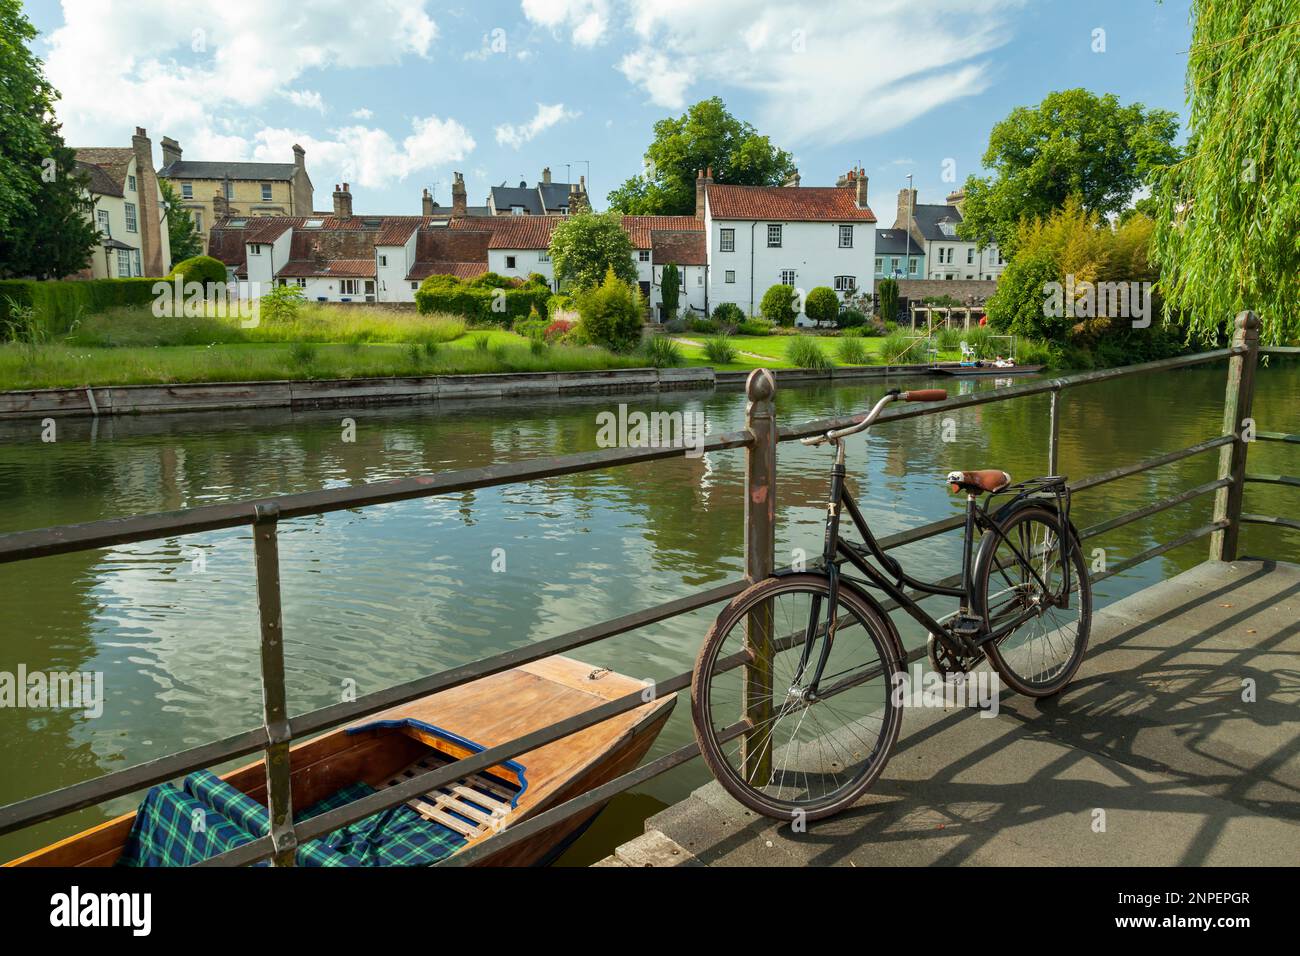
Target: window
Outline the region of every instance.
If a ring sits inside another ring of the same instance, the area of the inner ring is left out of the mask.
[[[305,228],[316,229],[321,228],[324,220],[318,218],[316,219],[309,219],[304,223]]]
[[[233,199],[233,184],[227,179],[224,183],[223,191],[224,197],[228,200]]]
[[[853,225],[840,225],[838,228],[839,244],[839,248],[853,248]]]
[[[133,270],[131,275],[138,277],[142,276],[142,269],[141,252],[138,250],[132,250]]]
[[[387,266],[387,255],[381,255],[377,258],[379,258],[379,264],[382,268]]]
[[[183,199],[193,199],[193,185],[187,182],[181,184],[181,194]]]
[[[719,248],[721,252],[734,252],[735,246],[735,228],[722,228],[720,231],[720,246]]]
[[[357,294],[358,288],[358,284],[356,279],[344,279],[340,281],[340,294],[345,295],[353,295]]]
[[[307,282],[306,278],[299,277],[292,280],[294,285],[299,288],[306,288]]]
[[[125,212],[126,228],[128,232],[138,232],[138,225],[135,204],[129,203],[124,203]]]
[[[778,224],[769,224],[767,227],[767,247],[772,248],[778,248],[782,246],[782,225]]]
[[[505,256],[506,269],[512,269],[516,268],[516,256]]]
[[[133,192],[137,191],[137,181],[135,175],[128,175],[127,180],[128,185],[128,189]]]
[[[967,249],[967,264],[970,265],[974,264],[974,258],[975,252],[973,247]]]
[[[261,186],[261,197],[263,201],[271,202],[272,196],[272,185],[264,183]]]
[[[883,265],[883,257],[875,257],[875,271],[878,275],[882,273]]]
[[[130,250],[120,248],[117,252],[117,261],[118,277],[122,278],[130,276],[131,272],[131,265]]]
[[[651,257],[651,251],[642,249],[644,250],[638,250],[638,260],[641,262],[649,262]]]
[[[834,279],[834,289],[838,292],[852,292],[856,287],[856,280],[854,276],[836,276]]]
[[[250,244],[249,248],[251,255],[261,255],[262,251],[262,246],[259,244]]]
[[[410,282],[410,286],[413,291],[418,290],[419,286],[419,282],[417,281]]]
[[[736,275],[735,270],[725,270],[724,275],[724,282],[728,284],[734,284],[736,280]]]
[[[909,274],[914,275],[918,274],[920,267],[920,259],[916,257],[910,258],[909,269]]]
[[[780,279],[781,284],[788,285],[794,285],[796,280],[796,274],[795,270],[786,269],[788,270],[781,270]]]
[[[103,209],[96,210],[97,223],[100,234],[106,236],[110,236],[110,220],[108,211]]]
[[[703,271],[697,271],[697,286],[703,286]]]
[[[201,210],[191,210],[191,214],[197,231],[202,232],[203,228],[203,214]]]
[[[510,205],[510,215],[522,215],[526,214],[525,208],[521,205]]]
[[[538,253],[538,258],[540,262],[550,262],[551,260],[547,250],[543,250]]]
[[[943,235],[949,237],[955,237],[956,234],[955,227],[950,221],[945,220],[940,222],[938,225]]]
[[[897,275],[900,271],[900,261],[898,257],[893,257],[891,260],[891,264],[890,275]]]

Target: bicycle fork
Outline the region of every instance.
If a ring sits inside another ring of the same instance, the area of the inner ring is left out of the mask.
[[[836,460],[833,466],[825,532],[823,561],[828,577],[828,597],[829,607],[824,636],[821,642],[812,678],[800,695],[803,701],[816,700],[820,681],[828,661],[838,623],[839,568],[837,563],[836,545],[839,535],[839,527],[845,469],[845,449],[842,441],[836,441]],[[813,596],[799,662],[790,690],[791,694],[799,686],[812,658],[813,647],[821,630],[821,596]]]

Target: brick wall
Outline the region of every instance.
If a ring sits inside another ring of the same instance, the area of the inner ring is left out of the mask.
[[[997,285],[996,281],[975,280],[898,280],[900,298],[918,301],[931,297],[948,296],[956,299],[964,305],[969,302],[974,305],[981,305],[994,293]]]

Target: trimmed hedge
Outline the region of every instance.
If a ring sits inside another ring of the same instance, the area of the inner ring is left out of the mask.
[[[95,314],[117,307],[151,304],[154,299],[153,287],[159,278],[115,278],[111,279],[46,281],[26,280],[0,280],[0,329],[9,325],[9,303],[11,299],[19,306],[32,308],[49,333],[60,334],[67,332],[75,321],[83,315]]]
[[[451,313],[471,320],[494,323],[509,327],[515,319],[526,318],[536,309],[539,315],[547,315],[547,302],[553,293],[545,283],[531,282],[522,283],[489,274],[465,282],[449,275],[433,275],[424,280],[415,295],[417,311],[423,314],[438,313]]]
[[[194,282],[201,282],[206,285],[227,283],[228,279],[227,269],[224,263],[214,257],[203,255],[199,255],[175,264],[169,274],[168,278],[174,278],[178,275],[183,275],[185,283]]]

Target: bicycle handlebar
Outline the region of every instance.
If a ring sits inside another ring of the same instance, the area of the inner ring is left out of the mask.
[[[886,405],[895,400],[914,402],[935,402],[947,400],[948,395],[945,389],[927,389],[904,392],[894,389],[884,395],[861,421],[853,425],[829,431],[824,434],[801,439],[802,444],[813,446],[829,442],[836,442],[843,438],[866,430],[876,421]]]

